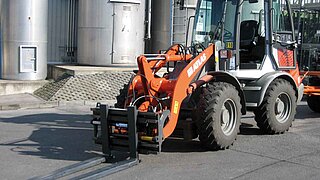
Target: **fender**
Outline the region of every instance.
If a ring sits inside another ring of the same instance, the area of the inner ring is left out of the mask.
[[[240,102],[242,106],[241,111],[244,116],[246,113],[246,101],[244,92],[242,87],[240,83],[236,77],[231,74],[227,72],[222,71],[218,71],[214,72],[215,71],[211,71],[207,73],[209,74],[207,75],[211,75],[215,78],[214,79],[213,81],[224,82],[230,83],[231,84],[236,87],[236,88],[239,93],[240,99],[241,97],[241,102]]]
[[[289,73],[281,71],[274,71],[276,72],[271,72],[264,75],[262,77],[255,81],[247,84],[246,85],[243,89],[246,96],[246,98],[247,104],[246,102],[247,107],[257,107],[261,105],[266,92],[268,88],[273,81],[278,78],[279,78],[287,80],[293,87],[298,101],[299,97],[299,91],[297,86],[293,78]]]

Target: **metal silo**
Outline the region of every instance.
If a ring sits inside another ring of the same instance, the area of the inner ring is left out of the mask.
[[[172,43],[172,24],[173,8],[173,4],[174,6],[173,0],[152,0],[152,15],[151,26],[152,52],[155,53],[160,50],[166,50]]]
[[[144,52],[144,32],[145,28],[144,24],[145,16],[145,0],[112,0],[108,1],[104,0],[79,0],[78,35],[77,51],[78,63],[83,64],[107,66],[132,66],[136,65],[136,57]]]
[[[152,18],[151,25],[152,23],[151,32],[151,36],[152,52],[156,53],[157,51],[162,50],[166,50],[170,45],[175,44],[184,44],[185,46],[186,40],[186,35],[188,24],[188,17],[195,15],[195,11],[197,0],[152,0]],[[189,33],[190,31],[188,42],[190,45],[193,24],[193,20],[192,18],[189,28]]]
[[[48,0],[0,0],[0,14],[1,22],[0,20],[1,34],[1,56],[2,72],[1,74],[3,79],[18,80],[41,80],[46,78],[47,74],[47,32],[48,10]]]

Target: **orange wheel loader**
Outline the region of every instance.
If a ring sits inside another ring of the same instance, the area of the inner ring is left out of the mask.
[[[121,92],[114,107],[99,104],[93,110],[94,118],[91,123],[94,127],[94,136],[97,143],[101,143],[104,155],[112,157],[113,150],[123,150],[129,153],[130,158],[137,158],[138,152],[145,153],[154,153],[161,152],[162,142],[173,136],[179,137],[189,140],[198,138],[204,147],[211,150],[225,149],[230,147],[236,139],[239,130],[241,115],[253,110],[258,127],[266,134],[280,134],[289,130],[296,112],[297,101],[302,97],[303,90],[296,64],[296,44],[290,7],[288,0],[198,0],[191,45],[187,46],[180,44],[173,45],[163,54],[147,54],[137,57],[138,70]]]

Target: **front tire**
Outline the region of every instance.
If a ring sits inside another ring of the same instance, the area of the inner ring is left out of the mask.
[[[283,79],[276,79],[271,83],[266,92],[265,96],[261,105],[254,111],[255,117],[255,121],[257,122],[257,126],[266,133],[271,134],[276,134],[283,133],[288,130],[292,126],[292,122],[296,113],[296,109],[297,105],[296,99],[295,92],[292,85],[287,81]]]
[[[215,82],[207,84],[202,90],[198,104],[196,116],[197,116],[196,121],[200,142],[206,147],[212,150],[225,149],[230,147],[234,142],[239,131],[240,122],[241,114],[241,107],[239,93],[234,86],[228,83],[222,82]]]
[[[307,103],[310,109],[315,112],[320,113],[320,96],[312,95],[310,96],[308,96],[307,99]]]

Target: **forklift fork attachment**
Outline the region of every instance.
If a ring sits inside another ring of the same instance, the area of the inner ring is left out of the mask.
[[[134,159],[138,158],[137,147],[138,138],[137,133],[136,125],[137,119],[137,111],[135,107],[128,107],[127,112],[126,110],[127,115],[128,139],[129,153],[129,157],[133,159]],[[106,105],[100,105],[101,117],[100,116],[101,126],[101,130],[102,150],[103,154],[107,156],[112,157],[112,152],[111,154],[112,146],[109,130],[110,126],[108,119],[109,110],[111,111],[114,109],[108,109],[110,108]]]
[[[114,157],[111,151],[115,150],[126,151],[131,159],[138,159],[138,152],[147,154],[151,153],[155,154],[161,152],[161,147],[163,140],[163,128],[165,120],[169,117],[170,111],[168,110],[163,111],[161,114],[152,112],[141,112],[137,110],[135,106],[130,106],[125,109],[111,108],[106,105],[101,104],[97,104],[97,107],[92,109],[94,118],[91,123],[94,127],[94,136],[96,143],[102,144],[102,151],[105,156],[110,158]],[[140,129],[147,126],[151,126],[156,127],[157,135],[152,137],[150,136],[141,135]],[[115,125],[123,127],[125,133],[121,133],[121,130],[115,132]],[[101,131],[99,134],[99,129]]]

